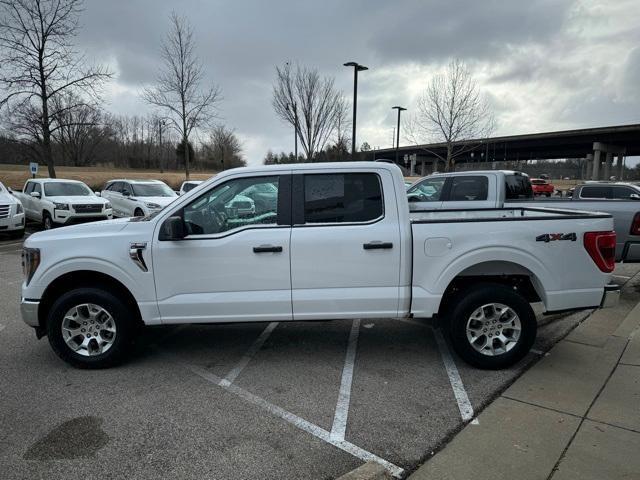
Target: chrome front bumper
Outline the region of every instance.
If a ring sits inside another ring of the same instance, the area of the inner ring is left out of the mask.
[[[23,298],[21,301],[20,309],[22,318],[24,322],[28,325],[32,327],[39,327],[38,313],[39,301],[35,300],[27,300]]]
[[[602,300],[600,306],[602,308],[608,308],[617,306],[619,302],[621,287],[618,285],[613,284],[609,284],[604,287],[604,292]]]

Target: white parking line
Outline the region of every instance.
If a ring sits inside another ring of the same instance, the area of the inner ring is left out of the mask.
[[[474,413],[473,409],[452,356],[440,330],[434,329],[434,333],[449,379],[463,421],[468,421],[473,419]]]
[[[183,364],[194,373],[208,381],[217,385],[229,392],[233,393],[248,402],[260,407],[300,429],[364,461],[373,461],[380,464],[386,469],[395,477],[399,478],[404,474],[404,470],[400,467],[388,461],[349,442],[332,438],[331,433],[324,429],[253,394],[235,385],[231,384],[227,385],[222,383],[222,379],[202,368],[194,365]]]
[[[352,324],[342,375],[341,384],[332,427],[331,432],[331,438],[336,441],[342,441],[345,437],[350,400],[352,381],[359,333],[360,319],[355,319]]]
[[[279,322],[271,322],[254,342],[245,354],[231,371],[227,374],[225,378],[220,381],[220,386],[227,387],[231,385],[242,371],[246,367],[268,338],[272,332],[277,326]]]

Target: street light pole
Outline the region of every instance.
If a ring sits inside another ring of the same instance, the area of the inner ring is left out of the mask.
[[[343,65],[349,67],[354,67],[354,83],[353,106],[352,136],[352,147],[351,151],[353,160],[355,154],[356,148],[356,127],[357,105],[357,92],[358,72],[368,70],[368,67],[361,65],[356,62],[348,62]]]
[[[397,119],[396,140],[396,144],[395,148],[396,152],[395,159],[396,164],[398,164],[399,158],[399,147],[400,127],[400,123],[401,111],[405,111],[407,109],[406,108],[399,106],[395,106],[391,108],[397,110]]]

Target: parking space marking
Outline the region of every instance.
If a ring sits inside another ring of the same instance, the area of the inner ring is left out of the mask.
[[[263,331],[250,347],[245,354],[230,372],[224,377],[226,378],[220,380],[220,386],[227,387],[231,385],[256,354],[277,326],[279,322],[271,322]]]
[[[345,440],[337,440],[333,438],[330,432],[298,416],[279,407],[236,385],[232,384],[227,385],[222,383],[222,379],[203,368],[195,365],[183,364],[194,373],[204,379],[238,396],[246,401],[262,408],[274,415],[286,421],[297,428],[306,432],[364,461],[373,461],[380,464],[386,469],[395,477],[399,478],[404,474],[404,470],[400,467],[384,459]]]
[[[455,396],[462,419],[465,422],[473,419],[474,411],[465,389],[457,368],[444,338],[440,330],[434,329],[434,333],[449,380]]]
[[[356,353],[359,333],[360,319],[355,319],[352,324],[348,344],[342,375],[341,384],[332,427],[331,432],[331,438],[337,441],[341,441],[345,438],[351,391]]]

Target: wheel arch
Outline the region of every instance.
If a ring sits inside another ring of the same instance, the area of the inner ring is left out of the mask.
[[[61,275],[48,284],[41,298],[38,310],[38,320],[41,328],[46,327],[46,319],[47,313],[57,298],[63,293],[79,287],[90,287],[101,288],[116,294],[119,298],[123,300],[134,314],[135,322],[140,325],[143,325],[142,317],[138,304],[133,295],[127,287],[119,281],[111,276],[101,272],[89,270],[79,270],[68,272]]]
[[[541,301],[546,304],[546,295],[541,278],[535,272],[519,263],[509,260],[490,260],[468,266],[457,272],[450,278],[442,296],[438,311],[439,315],[445,311],[456,294],[466,289],[470,286],[480,283],[496,283],[511,287],[519,292],[530,303]]]

